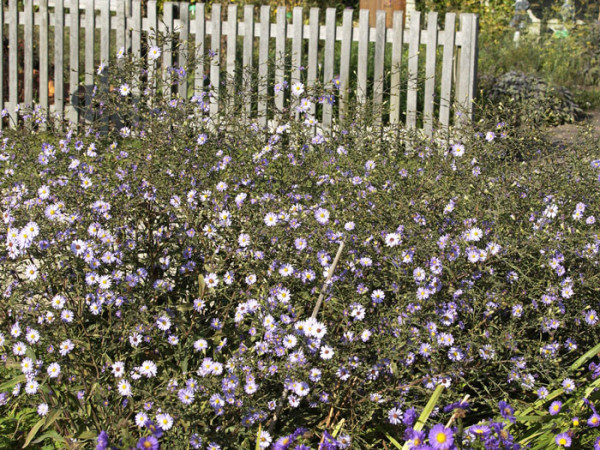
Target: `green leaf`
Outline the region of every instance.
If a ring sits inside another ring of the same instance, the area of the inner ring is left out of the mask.
[[[58,410],[54,411],[51,415],[47,416],[46,421],[46,422],[43,429],[45,430],[49,428],[61,415],[62,414],[62,410]]]
[[[16,384],[25,382],[27,380],[26,379],[25,375],[19,375],[8,381],[0,385],[0,391],[4,391],[13,388]]]
[[[600,343],[599,343],[583,355],[572,364],[570,368],[572,370],[576,370],[597,354],[600,353]]]
[[[258,430],[256,443],[255,450],[260,450],[260,443],[261,429],[261,425],[259,422],[259,426]]]
[[[434,392],[428,402],[425,408],[421,414],[414,427],[414,430],[421,431],[425,424],[428,418],[433,411],[438,400],[445,386],[440,384],[436,388]]]
[[[390,442],[392,444],[398,449],[402,450],[402,445],[390,435],[388,434],[390,433],[385,433],[386,437]]]
[[[332,434],[333,437],[335,438],[340,431],[346,419],[342,418],[335,428]]]
[[[24,444],[22,448],[26,448],[35,436],[40,429],[44,424],[46,420],[45,418],[42,418],[35,424],[28,434]]]
[[[199,274],[198,276],[199,292],[199,298],[203,299],[205,293],[206,285],[204,280],[203,275]]]
[[[87,430],[83,432],[78,436],[78,439],[85,440],[89,440],[94,439],[97,437],[97,433],[93,431],[89,430]]]
[[[33,441],[32,440],[32,444],[37,444],[41,443],[46,439],[51,439],[55,442],[59,442],[64,443],[65,441],[63,437],[54,430],[49,430],[41,435]]]

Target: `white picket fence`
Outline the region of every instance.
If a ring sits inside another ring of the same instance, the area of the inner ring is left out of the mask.
[[[214,64],[198,64],[191,76],[189,90],[186,82],[179,84],[179,95],[198,94],[205,89],[204,79],[208,77],[218,99],[222,74],[234,75],[241,67],[257,68],[259,75],[258,93],[268,91],[269,51],[274,49],[276,58],[291,51],[293,62],[290,74],[278,66],[270,83],[304,81],[309,87],[318,81],[329,83],[337,75],[341,81],[339,104],[348,100],[350,80],[354,77],[356,98],[362,102],[371,101],[385,110],[390,123],[404,122],[408,128],[415,128],[419,122],[430,136],[437,118],[441,127],[448,127],[452,122],[452,113],[461,110],[468,118],[472,115],[477,73],[478,16],[473,14],[445,14],[443,31],[438,27],[438,13],[428,12],[424,28],[424,14],[413,11],[405,28],[401,11],[394,13],[392,28],[386,28],[385,12],[378,10],[374,29],[369,26],[369,10],[360,10],[356,22],[353,9],[345,9],[338,25],[335,8],[326,9],[323,22],[319,8],[311,8],[306,15],[302,7],[293,8],[290,21],[285,7],[277,7],[276,12],[262,5],[256,22],[254,6],[229,5],[225,20],[221,4],[213,4],[210,13],[204,4],[196,5],[195,14],[191,13],[187,3],[165,2],[162,18],[158,16],[156,0],[148,0],[144,18],[141,2],[136,0],[24,0],[24,9],[19,8],[18,0],[8,0],[8,9],[0,3],[0,19],[4,38],[8,37],[8,59],[0,47],[0,108],[6,108],[14,121],[16,106],[40,104],[45,110],[57,112],[73,122],[79,122],[84,115],[78,92],[80,86],[91,87],[97,66],[123,47],[137,56],[157,42],[150,29],[177,33],[181,42],[193,42],[205,51],[211,50],[220,55],[224,68]],[[256,116],[263,125],[267,121],[269,108],[282,108],[289,99],[284,92],[278,92],[272,107],[259,97]],[[187,65],[186,54],[164,47],[162,53],[162,66]],[[324,104],[319,119],[324,127],[332,125],[333,105]],[[439,46],[443,48],[441,59],[441,77],[436,72]],[[425,57],[425,77],[419,77],[419,59]],[[418,91],[424,94],[423,111],[418,111]],[[241,61],[235,57],[239,39],[243,47]],[[217,114],[219,101],[212,101],[209,114]],[[49,81],[54,81],[54,96],[49,96]],[[54,61],[49,61],[49,46],[53,46]],[[373,64],[373,77],[368,77],[369,63]],[[100,37],[99,53],[95,47],[98,33]],[[8,71],[8,89],[3,85]],[[80,51],[83,47],[85,56],[81,62]],[[34,49],[38,60],[34,68]],[[404,72],[398,70],[403,64],[407,67]],[[356,67],[351,67],[351,61],[357,61]],[[401,103],[407,107],[401,112]]]

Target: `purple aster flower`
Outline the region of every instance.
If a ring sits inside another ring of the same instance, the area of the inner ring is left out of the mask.
[[[571,445],[571,438],[568,431],[557,435],[555,439],[556,444],[560,446],[566,447],[570,447]]]
[[[146,421],[145,426],[147,429],[151,431],[152,435],[158,438],[162,437],[164,431],[151,420],[147,420],[149,421]]]
[[[516,419],[514,417],[514,410],[508,403],[504,401],[500,401],[499,404],[500,413],[503,418],[510,421],[511,423],[515,423]]]
[[[430,431],[428,436],[430,445],[436,450],[449,450],[453,445],[454,438],[453,433],[451,429],[447,428],[442,424],[436,424]]]
[[[139,440],[136,446],[136,449],[141,450],[158,450],[159,448],[159,444],[158,440],[155,436],[151,435],[152,436],[143,437]]]
[[[600,426],[600,416],[598,413],[594,412],[595,413],[591,416],[589,418],[587,422],[588,426],[592,427],[596,427]]]
[[[559,413],[562,407],[562,402],[558,401],[553,401],[549,408],[550,415],[555,415]]]
[[[109,443],[109,439],[108,434],[103,429],[98,436],[97,439],[97,443],[96,450],[106,450],[108,447]]]
[[[403,424],[408,427],[410,427],[414,424],[417,419],[418,415],[417,411],[414,407],[410,407],[404,414],[403,420]]]

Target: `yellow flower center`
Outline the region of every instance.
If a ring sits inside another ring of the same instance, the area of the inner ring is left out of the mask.
[[[446,433],[438,433],[436,437],[436,441],[439,443],[443,443],[446,442],[447,438],[445,434]]]

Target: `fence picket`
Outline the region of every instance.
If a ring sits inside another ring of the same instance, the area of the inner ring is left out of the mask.
[[[219,107],[220,77],[220,65],[218,62],[221,57],[221,4],[213,4],[211,11],[211,47],[210,51],[215,55],[214,58],[217,58],[217,65],[211,56],[210,79],[210,83],[213,90],[213,96],[211,97],[210,108],[210,114],[213,115],[217,114]]]
[[[452,99],[453,63],[454,59],[455,34],[456,18],[456,13],[447,13],[445,17],[445,29],[442,41],[444,47],[443,52],[440,98],[440,106],[439,119],[442,127],[447,128],[450,124],[450,110]]]
[[[477,72],[477,63],[476,65],[477,52],[478,16],[474,14],[460,14],[461,38],[461,46],[457,85],[457,102],[466,118],[472,120],[473,108],[473,101],[475,94],[475,83]]]
[[[4,2],[0,2],[0,29],[3,42],[0,46],[0,61],[4,62]],[[3,111],[4,107],[4,69],[5,64],[3,62],[0,66],[0,111]],[[3,120],[0,116],[0,132],[3,128]]]
[[[47,117],[49,106],[49,91],[48,87],[49,79],[49,66],[48,62],[49,38],[49,27],[48,4],[48,0],[40,0],[39,13],[40,20],[39,25],[39,103],[43,111],[44,116]],[[0,83],[2,83],[3,77],[0,71]],[[3,57],[0,58],[3,62]],[[46,123],[42,125],[45,127]],[[0,21],[2,23],[3,18]]]
[[[227,42],[227,72],[229,80],[229,88],[228,97],[232,103],[235,99],[235,84],[234,80],[236,71],[236,63],[237,59],[236,55],[237,49],[238,24],[237,19],[237,5],[229,5],[228,9]]]
[[[336,12],[335,8],[328,8],[326,11],[326,25],[325,38],[324,61],[323,84],[326,86],[330,84],[334,76],[335,52],[336,26]],[[323,105],[323,116],[322,123],[325,128],[330,128],[332,121],[332,103],[325,98]]]
[[[260,38],[259,42],[258,81],[258,114],[259,124],[264,127],[267,123],[267,102],[266,98],[267,92],[269,69],[268,63],[270,34],[270,5],[262,5],[260,11]]]
[[[102,3],[100,17],[101,28],[100,43],[100,59],[102,64],[108,64],[110,55],[110,41],[111,43],[110,35],[111,19],[110,4],[110,0],[104,0]],[[150,0],[149,5],[152,3]]]
[[[434,110],[436,78],[436,65],[438,38],[438,12],[430,12],[427,17],[427,29],[426,33],[427,39],[426,62],[425,83],[423,116],[424,118],[424,131],[430,138],[433,134],[433,118]]]
[[[180,24],[178,45],[179,43],[178,52],[178,66],[187,71],[188,59],[189,27],[189,4],[186,2],[179,2],[179,16]],[[187,99],[188,86],[187,73],[184,77],[179,79],[179,96],[182,98]]]
[[[293,11],[292,49],[292,68],[291,79],[292,85],[300,81],[301,77],[300,67],[302,66],[303,31],[303,11],[302,7],[295,7]]]
[[[317,79],[318,59],[319,31],[320,31],[319,20],[319,15],[320,11],[319,8],[311,8],[310,11],[309,37],[308,50],[307,81],[307,87],[309,88],[313,87]],[[316,108],[314,103],[309,110],[311,115],[314,115]]]
[[[137,1],[132,1],[132,14],[131,21],[132,19],[131,32],[131,52],[133,56],[137,58],[141,56],[142,23],[141,6],[141,2]]]
[[[244,87],[243,85],[244,93],[251,99],[250,92],[252,79],[251,78],[253,63],[253,52],[254,30],[254,7],[251,5],[246,5],[244,9],[244,21],[243,60],[243,66],[244,70],[243,77]],[[251,101],[247,101],[246,108],[246,112],[249,116],[252,108]]]
[[[417,11],[413,11],[410,18],[409,39],[408,67],[407,102],[406,124],[407,128],[412,129],[416,128],[417,122],[417,101],[418,79],[418,59],[421,33],[420,26],[421,13]]]
[[[127,15],[126,8],[127,0],[122,0],[117,2],[116,7],[117,8],[116,15],[116,48],[118,52],[121,49],[123,49],[125,53],[127,49],[126,46],[126,13]]]
[[[395,11],[393,18],[391,69],[390,92],[390,123],[395,124],[399,123],[400,119],[401,73],[403,46],[403,38],[404,34],[403,25],[403,11]]]
[[[92,97],[94,81],[94,76],[95,62],[94,55],[95,33],[95,0],[86,0],[85,11],[85,82],[86,90],[85,105],[87,110],[86,115],[87,120],[91,120],[91,110],[90,106],[92,101]]]
[[[64,24],[64,5],[63,0],[56,0],[55,3],[54,16],[55,60],[54,83],[54,111],[62,119],[64,116]]]
[[[8,13],[9,27],[9,117],[11,121],[11,126],[16,126],[17,117],[16,110],[18,103],[18,5],[17,0],[9,0],[9,9]]]
[[[275,105],[278,112],[284,109],[284,94],[283,85],[285,78],[285,55],[287,31],[286,8],[283,6],[277,8],[276,30],[275,69],[275,84],[281,87],[275,94]]]
[[[34,30],[33,11],[33,0],[25,0],[24,9],[24,88],[24,103],[28,106],[33,106],[33,34]]]
[[[148,26],[148,35],[147,33],[149,51],[147,56],[148,60],[148,77],[149,83],[148,88],[153,92],[156,88],[156,77],[155,75],[158,68],[158,60],[153,57],[152,53],[152,49],[158,46],[157,38],[158,28],[157,3],[156,0],[148,0],[147,4]]]
[[[198,53],[199,59],[195,69],[195,73],[194,92],[197,97],[203,95],[204,89],[204,78],[205,70],[204,66],[205,46],[205,36],[206,28],[205,21],[205,5],[202,3],[196,5],[195,30],[195,36],[196,52]]]
[[[361,10],[359,14],[358,41],[358,56],[357,79],[357,94],[356,92],[357,100],[361,103],[365,103],[367,98],[367,75],[368,61],[369,39],[369,10]]]
[[[70,105],[68,118],[72,122],[77,124],[79,120],[79,95],[78,97],[79,80],[79,0],[70,0],[70,24],[69,34],[70,38],[69,51],[70,49],[69,64],[70,73],[69,82],[69,101]]]
[[[384,79],[384,73],[386,30],[386,11],[377,11],[376,16],[375,44],[374,67],[373,101],[375,109],[375,114],[380,118],[382,113],[381,108],[383,99]]]
[[[163,44],[163,65],[162,70],[163,92],[170,96],[172,86],[171,81],[173,77],[170,72],[173,65],[173,41],[168,37]],[[168,35],[173,32],[174,25],[173,8],[173,2],[165,2],[163,5],[163,21],[165,28],[164,32]]]
[[[345,9],[343,15],[342,31],[341,40],[340,71],[339,88],[340,95],[339,108],[339,116],[342,120],[347,114],[347,110],[349,90],[350,66],[350,61],[352,45],[352,39],[353,27],[352,23],[353,17],[353,10],[349,9]]]

